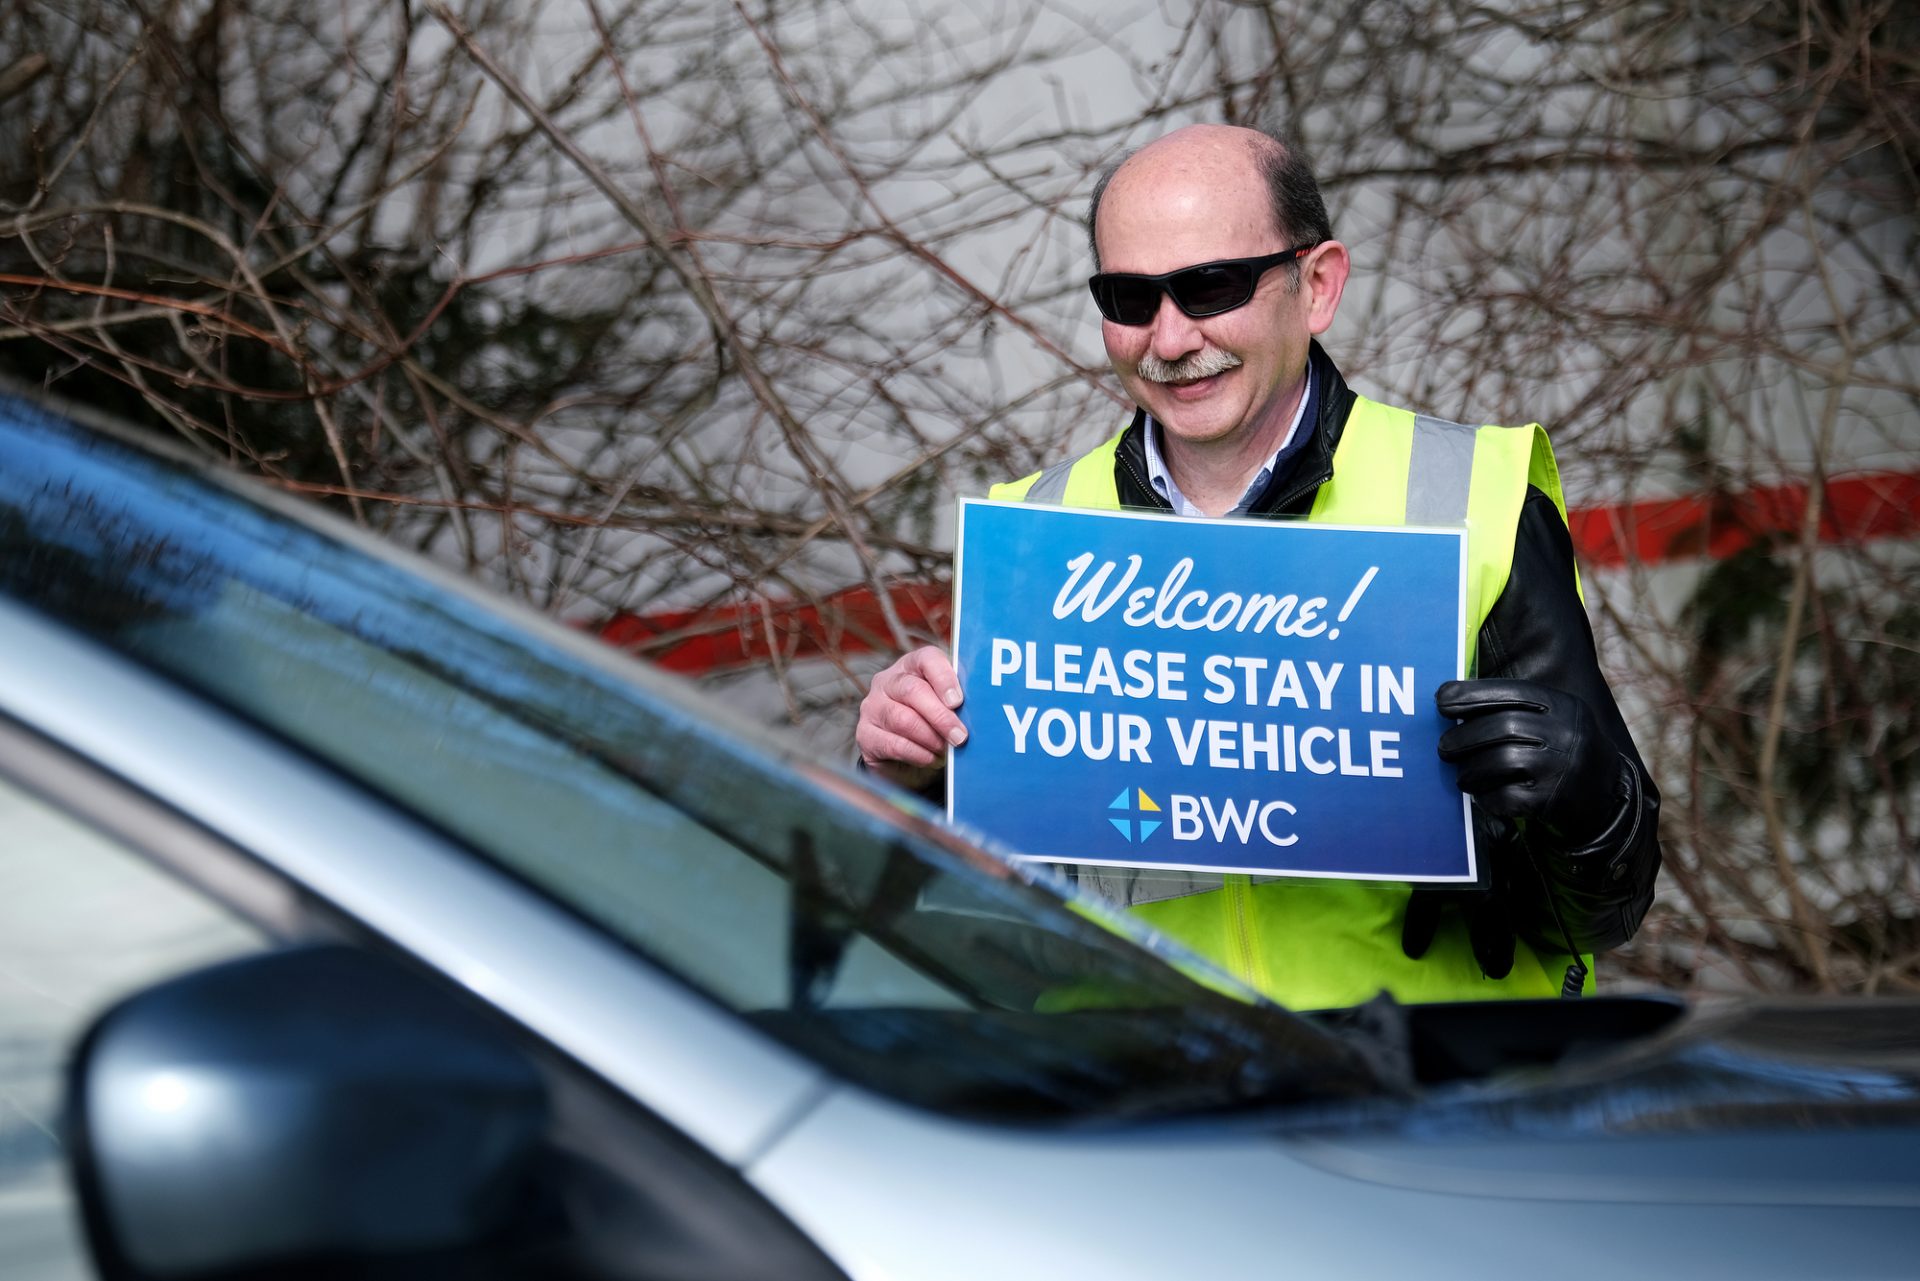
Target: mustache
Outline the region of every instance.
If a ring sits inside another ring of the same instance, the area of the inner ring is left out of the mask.
[[[1219,349],[1208,347],[1192,355],[1170,362],[1148,353],[1137,362],[1136,371],[1146,380],[1157,383],[1184,382],[1213,376],[1241,366],[1243,362],[1241,358]]]

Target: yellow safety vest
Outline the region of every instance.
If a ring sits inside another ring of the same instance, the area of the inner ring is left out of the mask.
[[[1300,1010],[1362,1003],[1384,989],[1403,1002],[1557,996],[1570,957],[1517,942],[1514,966],[1505,979],[1491,980],[1479,971],[1461,914],[1448,913],[1426,955],[1415,961],[1401,951],[1401,933],[1410,887],[1404,883],[1256,878],[1228,873],[1218,888],[1131,906],[1132,913],[1282,1003]],[[1465,524],[1467,531],[1467,648],[1470,670],[1481,626],[1507,583],[1520,512],[1530,483],[1549,495],[1565,519],[1565,504],[1557,467],[1543,428],[1458,425],[1357,397],[1335,451],[1332,478],[1319,489],[1307,520],[1353,525]],[[1120,508],[1114,455],[1124,431],[1078,459],[991,489],[990,498],[1112,510]]]

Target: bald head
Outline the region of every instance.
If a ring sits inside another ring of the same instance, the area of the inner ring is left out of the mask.
[[[1095,270],[1100,271],[1099,218],[1102,205],[1109,200],[1152,198],[1172,190],[1229,192],[1250,185],[1264,189],[1274,231],[1286,245],[1309,244],[1334,238],[1319,189],[1304,155],[1269,132],[1243,127],[1202,124],[1181,128],[1142,147],[1102,174],[1093,191],[1086,220]],[[1205,219],[1208,210],[1198,202],[1192,202],[1191,217]],[[1298,267],[1288,264],[1288,279],[1298,282]]]

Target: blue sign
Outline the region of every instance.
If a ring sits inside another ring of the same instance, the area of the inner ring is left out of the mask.
[[[1095,864],[1422,882],[1473,881],[1476,869],[1466,800],[1436,748],[1449,723],[1434,707],[1434,689],[1465,672],[1465,530],[1348,527],[1269,520],[1211,520],[962,499],[956,563],[955,652],[969,741],[950,755],[949,816],[1035,858]]]

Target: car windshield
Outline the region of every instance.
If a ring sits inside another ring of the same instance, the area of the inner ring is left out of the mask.
[[[1377,1088],[1351,1048],[1178,954],[1144,948],[1137,925],[941,832],[925,815],[743,730],[674,681],[531,619],[520,619],[390,552],[111,432],[83,427],[22,398],[0,396],[0,590],[271,731],[405,809],[838,1074],[913,1102],[996,1117],[1120,1115],[1294,1098],[1339,1099]]]

